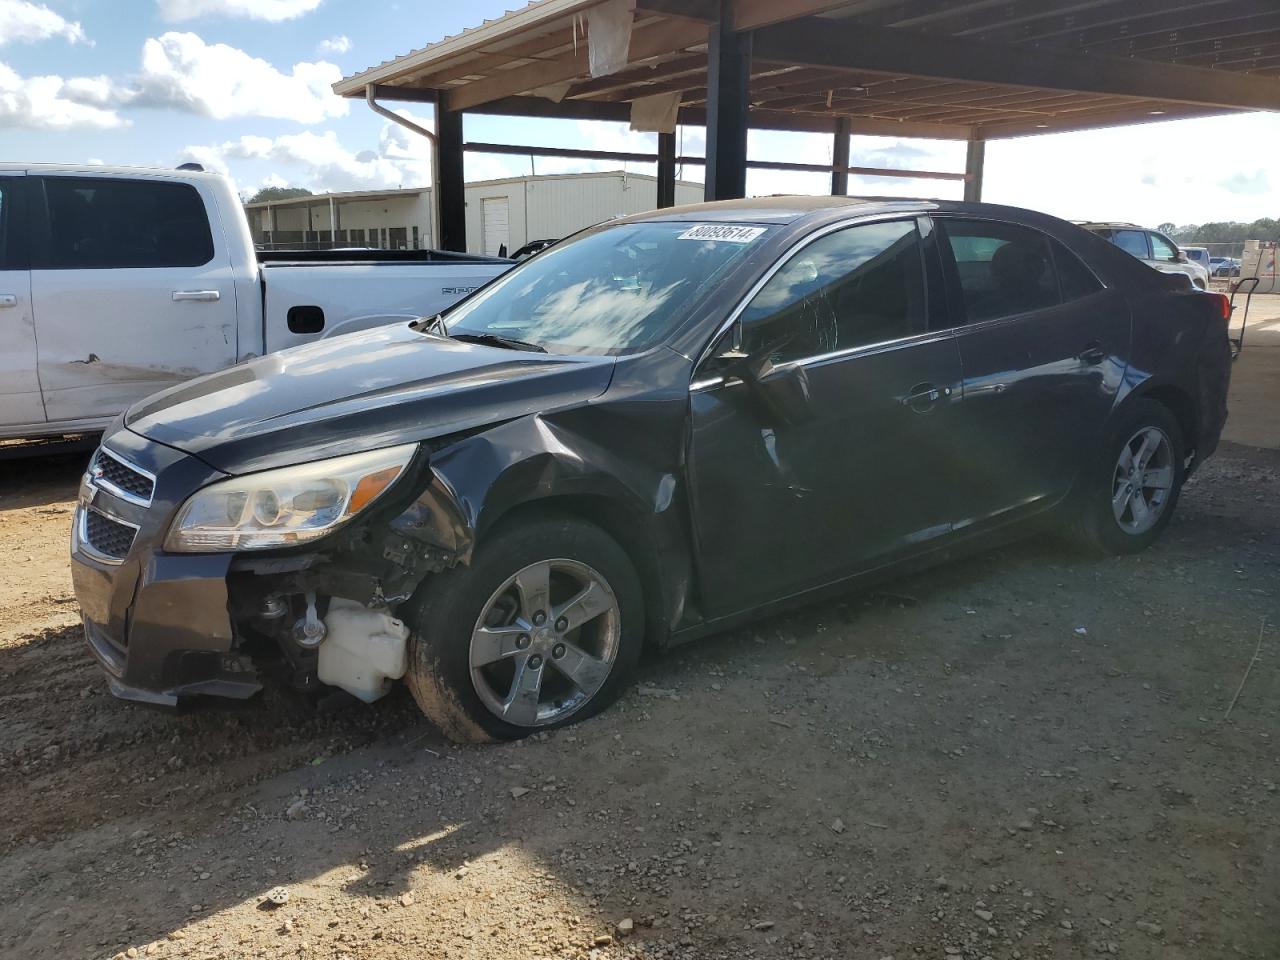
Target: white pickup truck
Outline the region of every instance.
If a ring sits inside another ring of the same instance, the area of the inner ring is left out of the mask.
[[[0,163],[0,440],[98,432],[131,403],[162,388],[284,347],[399,320],[433,315],[510,267],[508,260],[431,251],[345,251],[256,253],[240,200],[227,178],[195,169],[160,170],[88,166]]]

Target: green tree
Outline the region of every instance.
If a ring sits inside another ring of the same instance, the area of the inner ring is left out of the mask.
[[[299,187],[288,187],[268,186],[260,189],[248,199],[248,203],[285,200],[305,196],[311,196],[313,192],[308,189]]]

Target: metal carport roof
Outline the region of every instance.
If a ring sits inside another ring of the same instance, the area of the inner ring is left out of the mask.
[[[745,165],[745,127],[963,139],[975,145],[965,177],[980,180],[981,144],[988,139],[1244,111],[1280,109],[1280,3],[1275,0],[542,0],[346,78],[333,87],[340,96],[436,101],[442,118],[464,112],[627,121],[636,100],[660,94],[679,95],[679,122],[708,126],[708,193],[739,194],[741,177],[724,174]],[[626,59],[592,75],[590,24],[626,10]],[[851,170],[837,148],[833,173]]]

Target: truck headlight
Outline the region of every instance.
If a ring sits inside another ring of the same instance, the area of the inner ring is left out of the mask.
[[[181,507],[167,535],[164,548],[168,552],[209,553],[273,548],[307,542],[333,531],[375,501],[401,475],[416,450],[414,443],[236,477],[212,484],[193,494]]]

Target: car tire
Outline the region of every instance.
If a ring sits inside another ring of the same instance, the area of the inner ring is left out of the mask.
[[[1066,533],[1070,539],[1089,553],[1104,555],[1121,555],[1142,551],[1158,539],[1174,513],[1185,476],[1183,435],[1179,423],[1168,408],[1155,400],[1139,399],[1123,408],[1107,435],[1099,457],[1081,478],[1077,490],[1067,503]]]
[[[1206,285],[1204,281],[1200,280],[1198,277],[1193,280],[1193,285],[1198,289],[1202,291],[1206,289]]]
[[[599,527],[574,518],[546,516],[507,523],[477,545],[470,564],[432,575],[402,612],[411,629],[407,683],[422,712],[453,741],[475,743],[516,739],[585,719],[605,708],[622,692],[642,649],[645,628],[642,588],[634,566],[619,544]]]

